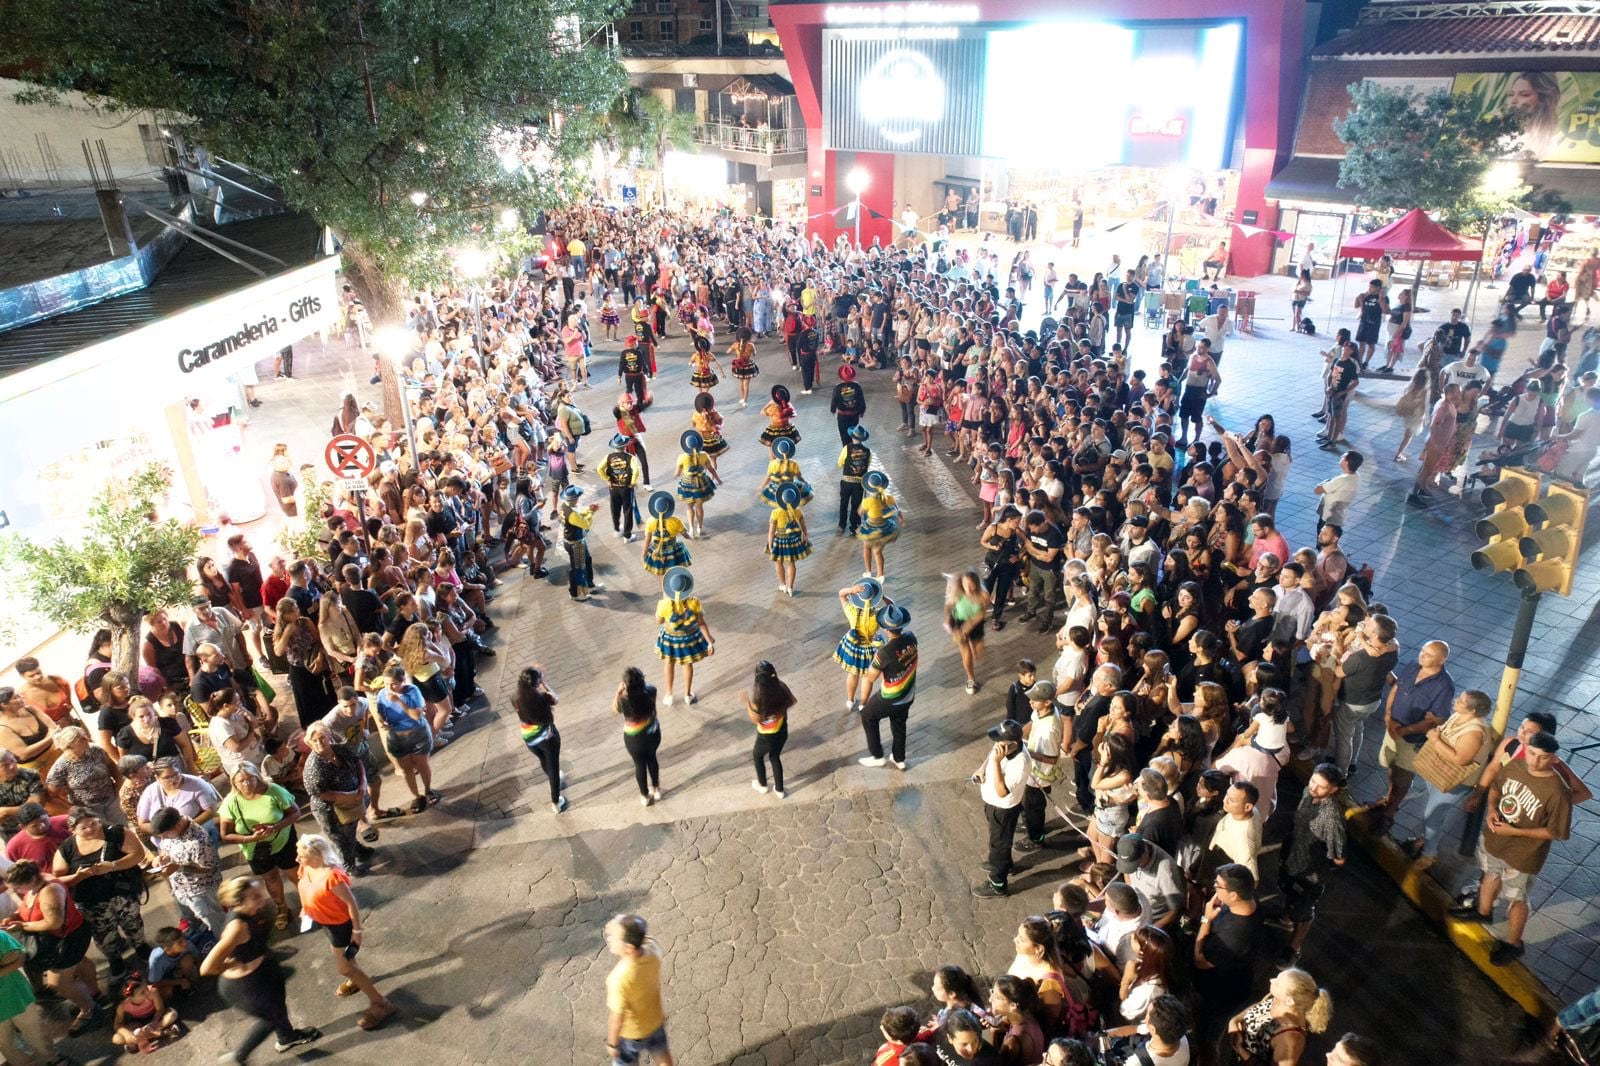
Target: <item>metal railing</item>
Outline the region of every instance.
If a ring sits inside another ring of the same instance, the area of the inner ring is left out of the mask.
[[[806,148],[805,130],[801,128],[773,129],[757,129],[722,123],[697,123],[695,130],[695,140],[699,144],[726,150],[751,152],[769,155],[805,152]]]

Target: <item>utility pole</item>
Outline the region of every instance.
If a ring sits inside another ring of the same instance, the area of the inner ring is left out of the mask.
[[[723,52],[723,21],[722,14],[723,0],[711,0],[713,5],[716,37],[716,55],[721,56]]]

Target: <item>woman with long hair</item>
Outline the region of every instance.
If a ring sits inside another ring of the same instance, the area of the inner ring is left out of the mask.
[[[203,556],[198,558],[195,565],[201,594],[206,596],[213,608],[232,608],[232,592],[228,580],[214,560],[208,557]]]
[[[15,907],[15,914],[0,921],[0,929],[17,936],[30,935],[34,949],[29,963],[36,972],[42,973],[42,983],[78,1009],[67,1035],[76,1036],[97,1024],[101,1017],[97,1001],[102,998],[94,962],[86,957],[92,938],[90,924],[74,902],[66,885],[46,877],[34,860],[20,859],[5,873],[4,880]]]
[[[1308,1034],[1319,1034],[1326,1031],[1331,1021],[1333,1007],[1330,995],[1304,970],[1291,968],[1281,971],[1270,983],[1268,993],[1263,999],[1233,1017],[1228,1024],[1227,1035],[1238,1062],[1263,1066],[1293,1066],[1299,1062],[1306,1046]]]
[[[275,1048],[280,1054],[320,1039],[323,1033],[314,1028],[296,1028],[290,1020],[286,1000],[286,977],[268,943],[277,915],[277,906],[258,877],[236,877],[223,884],[218,893],[219,903],[231,913],[221,937],[199,966],[202,976],[219,976],[218,989],[225,1002],[254,1020],[232,1052],[233,1061],[244,1063],[269,1035],[276,1035]]]
[[[1060,954],[1054,929],[1048,920],[1039,916],[1031,916],[1021,921],[1013,941],[1016,954],[1006,972],[1014,976],[1028,978],[1036,982],[1038,993],[1038,1019],[1045,1030],[1054,1032],[1061,1028],[1067,1009],[1066,965]],[[1068,1032],[1069,1037],[1084,1035]]]
[[[968,570],[961,573],[950,575],[947,581],[945,600],[945,625],[959,653],[966,678],[966,694],[971,695],[978,691],[980,684],[976,676],[976,667],[983,657],[986,614],[990,605],[990,599],[976,571]]]
[[[662,739],[656,704],[657,689],[647,682],[640,668],[630,666],[625,669],[613,701],[613,711],[622,718],[624,745],[633,763],[636,783],[640,793],[642,806],[648,807],[661,799],[660,774],[657,755]]]
[[[1521,137],[1525,152],[1535,159],[1543,159],[1552,147],[1559,130],[1559,109],[1561,90],[1555,76],[1543,71],[1526,71],[1519,73],[1508,88],[1505,100],[1506,110],[1520,112],[1524,119]]]
[[[299,864],[298,890],[303,913],[326,932],[341,981],[335,992],[338,997],[348,997],[359,991],[367,997],[369,1005],[357,1023],[362,1030],[371,1031],[381,1028],[396,1012],[396,1008],[377,988],[371,977],[354,960],[364,944],[364,925],[362,912],[351,888],[349,875],[335,845],[325,837],[313,834],[301,839],[296,847]]]
[[[560,751],[561,739],[554,720],[554,708],[559,702],[557,695],[546,686],[540,666],[528,666],[519,673],[514,701],[523,743],[538,760],[547,777],[552,811],[558,814],[567,809],[568,801],[562,793],[566,776],[560,771]]]
[[[400,662],[393,662],[380,675],[381,685],[372,702],[372,713],[383,739],[385,750],[414,797],[409,809],[412,814],[420,813],[441,796],[431,788],[431,755],[434,746],[431,727],[425,714],[425,697],[410,680],[406,669]]]
[[[397,657],[416,689],[425,699],[431,716],[432,748],[442,747],[454,738],[447,726],[454,709],[447,672],[454,663],[441,640],[433,639],[429,623],[418,621],[406,628],[397,649]]]
[[[1135,767],[1132,742],[1120,733],[1108,732],[1096,745],[1090,783],[1094,798],[1094,813],[1087,832],[1096,862],[1115,862],[1115,843],[1126,830],[1131,820],[1131,804],[1135,796],[1133,785]]]
[[[1147,924],[1139,927],[1132,933],[1132,956],[1125,965],[1119,989],[1121,1015],[1127,1022],[1136,1023],[1142,1020],[1150,1003],[1160,996],[1168,994],[1174,987],[1173,941],[1162,928]]]
[[[797,701],[788,686],[779,679],[772,662],[761,660],[756,664],[754,680],[750,692],[741,691],[739,696],[756,731],[753,753],[755,772],[752,789],[763,794],[768,790],[766,762],[770,761],[772,773],[772,792],[778,799],[785,798],[783,771],[780,755],[788,737],[787,714]]]
[[[335,701],[331,683],[328,657],[323,650],[320,635],[314,622],[301,611],[299,603],[291,597],[285,595],[276,606],[277,618],[273,630],[272,643],[274,651],[289,663],[288,675],[295,706],[295,723],[301,728],[319,719],[331,710]]]
[[[1006,974],[996,979],[991,992],[990,1007],[996,1017],[995,1044],[1001,1066],[1036,1066],[1044,1057],[1045,1037],[1036,1016],[1039,1005],[1038,985],[1033,979]]]

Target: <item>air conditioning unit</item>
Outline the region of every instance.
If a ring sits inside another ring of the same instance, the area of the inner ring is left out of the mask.
[[[682,76],[682,84],[684,88],[696,88],[698,83],[698,75],[695,73],[684,73]]]

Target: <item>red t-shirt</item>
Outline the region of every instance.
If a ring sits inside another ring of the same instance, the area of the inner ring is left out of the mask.
[[[15,833],[6,846],[6,856],[13,863],[24,860],[31,860],[47,873],[51,868],[54,856],[59,846],[69,835],[66,815],[46,818],[49,828],[43,836],[34,836],[25,830]]]
[[[871,1066],[900,1066],[902,1054],[908,1045],[895,1041],[887,1041],[878,1048]]]

